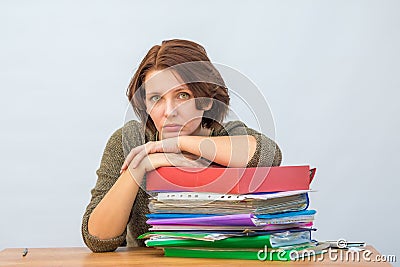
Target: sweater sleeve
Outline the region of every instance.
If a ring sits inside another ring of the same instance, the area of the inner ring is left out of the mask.
[[[250,135],[255,137],[256,141],[256,150],[254,154],[248,163],[246,167],[262,167],[279,166],[282,160],[282,156],[281,151],[277,144],[271,139],[255,130],[247,127],[243,122],[239,121],[232,121],[225,124],[220,130],[219,135],[227,135],[231,136],[238,135]]]
[[[119,129],[110,137],[104,150],[99,169],[96,172],[98,178],[95,186],[91,191],[91,199],[83,216],[82,225],[82,234],[85,244],[94,252],[104,252],[113,251],[125,241],[126,234],[126,230],[121,235],[111,239],[103,240],[91,235],[88,230],[88,221],[91,213],[115,183],[119,176],[119,171],[124,161],[124,156],[122,144],[122,129]]]

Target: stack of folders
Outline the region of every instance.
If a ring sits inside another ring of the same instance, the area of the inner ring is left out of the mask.
[[[151,214],[147,215],[150,227],[149,231],[138,238],[147,238],[145,242],[148,247],[163,248],[165,256],[177,257],[218,258],[268,260],[295,260],[311,253],[318,254],[327,248],[311,238],[311,232],[315,230],[313,226],[315,211],[308,209],[310,188],[301,188],[296,190],[273,192],[262,192],[255,190],[246,194],[235,194],[219,192],[201,192],[195,191],[196,184],[191,188],[185,187],[186,191],[164,191],[160,188],[153,190],[154,196],[150,198],[149,207]],[[294,177],[281,177],[283,184],[297,179]],[[168,169],[168,173],[173,177],[181,170]],[[147,185],[156,183],[151,174],[148,178]],[[208,190],[212,191],[212,186],[207,184]],[[308,186],[311,181],[308,171]],[[195,180],[201,179],[198,173]]]

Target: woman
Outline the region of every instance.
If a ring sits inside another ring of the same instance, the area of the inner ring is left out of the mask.
[[[147,172],[163,166],[206,166],[207,162],[224,166],[236,167],[279,166],[281,161],[281,153],[277,145],[269,138],[237,121],[221,123],[228,112],[229,98],[228,91],[220,74],[211,63],[203,47],[196,43],[185,40],[169,40],[151,48],[141,63],[128,88],[127,95],[141,121],[129,121],[111,136],[104,151],[100,166],[97,172],[98,178],[95,188],[91,191],[92,197],[83,217],[82,232],[84,242],[94,252],[112,251],[126,241],[128,246],[145,246],[142,241],[136,240],[137,236],[147,231],[148,227],[145,215],[148,211],[148,194],[140,187]]]

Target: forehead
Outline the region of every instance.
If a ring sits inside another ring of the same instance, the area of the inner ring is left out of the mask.
[[[178,87],[183,87],[188,88],[183,81],[176,72],[167,69],[165,70],[156,70],[148,72],[145,77],[145,86],[146,94],[153,93],[165,93],[169,91]]]

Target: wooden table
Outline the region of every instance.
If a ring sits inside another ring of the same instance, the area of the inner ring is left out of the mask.
[[[150,248],[119,248],[116,252],[100,253],[92,253],[89,249],[82,247],[76,248],[30,248],[26,256],[22,256],[24,248],[14,248],[6,249],[0,252],[0,266],[150,266],[152,267],[161,266],[260,266],[279,265],[284,266],[310,266],[331,265],[340,266],[344,265],[355,266],[392,266],[388,263],[366,262],[362,258],[360,262],[352,261],[334,261],[329,258],[328,253],[324,253],[324,259],[320,262],[310,260],[291,262],[273,262],[250,260],[203,259],[164,257],[161,250]],[[369,259],[374,259],[379,253],[371,246],[365,247],[373,253],[369,255]]]

